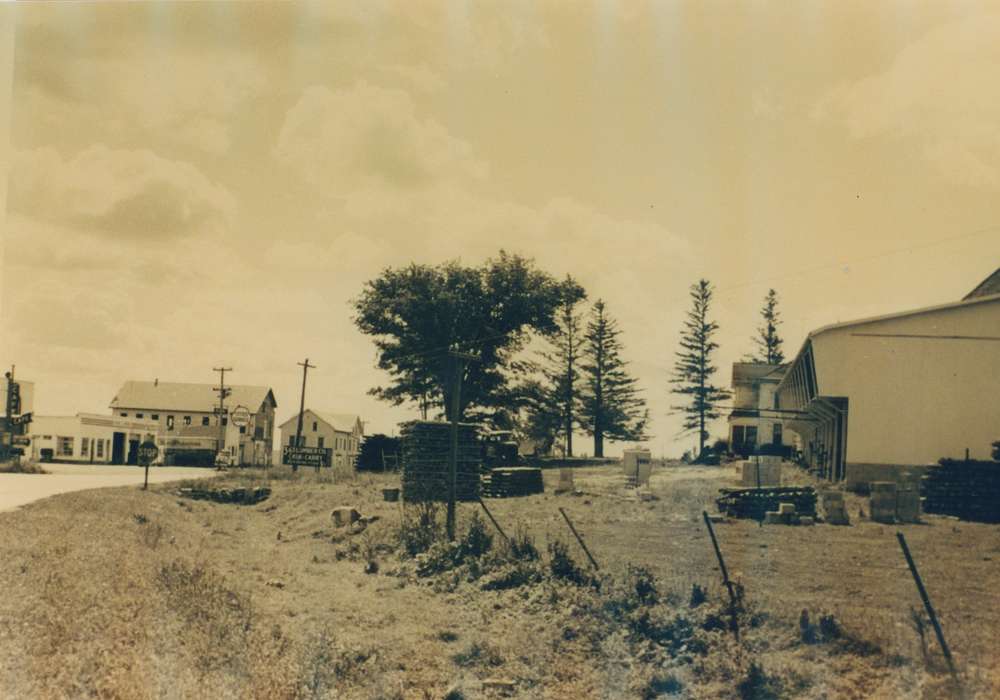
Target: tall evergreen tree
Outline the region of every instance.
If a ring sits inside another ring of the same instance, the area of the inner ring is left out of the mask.
[[[584,339],[582,368],[585,379],[580,411],[581,425],[587,434],[594,437],[594,456],[603,457],[604,441],[641,441],[647,439],[648,410],[637,386],[637,381],[626,372],[626,361],[621,358],[620,330],[614,320],[605,313],[605,303],[599,299],[594,305]]]
[[[566,456],[573,456],[573,431],[579,424],[579,410],[581,385],[580,360],[583,332],[580,314],[577,310],[579,303],[586,298],[585,290],[568,275],[561,285],[561,301],[556,315],[557,329],[549,338],[551,349],[540,354],[543,360],[542,374],[543,378],[541,389],[543,395],[535,405],[534,418],[539,429],[543,425],[553,426],[564,436]],[[544,411],[555,415],[541,415]]]
[[[778,297],[775,289],[770,289],[765,297],[760,313],[763,320],[762,324],[758,328],[758,336],[754,338],[759,353],[756,359],[760,362],[777,365],[781,364],[784,360],[784,355],[782,349],[783,339],[777,334],[777,327],[780,323],[779,314],[777,310]]]
[[[721,414],[717,402],[730,398],[729,392],[712,384],[710,380],[717,370],[710,358],[719,345],[711,340],[718,328],[718,324],[707,319],[712,295],[711,283],[703,279],[690,287],[692,307],[685,322],[680,342],[681,350],[677,352],[673,376],[670,381],[676,386],[670,391],[690,398],[690,404],[672,407],[674,412],[684,414],[683,433],[697,432],[699,436],[699,455],[703,452],[708,438],[707,422],[719,418]]]

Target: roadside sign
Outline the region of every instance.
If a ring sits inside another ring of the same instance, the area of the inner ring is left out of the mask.
[[[138,449],[138,458],[141,464],[150,464],[159,456],[159,449],[155,443],[148,441],[141,443]]]
[[[282,464],[318,467],[331,467],[332,448],[304,447],[284,446]]]
[[[32,414],[33,413],[29,412],[19,416],[15,416],[11,418],[11,425],[19,425],[26,424],[32,422]]]
[[[30,438],[26,437],[22,437],[18,436],[13,438],[12,444],[19,446],[27,446],[31,444]]]
[[[237,406],[233,411],[230,417],[233,424],[237,427],[245,427],[250,423],[251,414],[248,408],[244,406]]]

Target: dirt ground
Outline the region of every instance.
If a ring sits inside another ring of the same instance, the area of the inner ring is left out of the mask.
[[[1000,656],[994,635],[1000,621],[1000,527],[926,515],[922,524],[883,526],[859,516],[867,501],[848,494],[852,526],[780,526],[733,520],[715,526],[726,564],[742,591],[739,642],[729,628],[727,597],[701,513],[736,476],[731,468],[671,466],[656,468],[649,489],[653,500],[640,500],[613,465],[575,469],[576,494],[554,494],[558,472],[545,472],[546,494],[487,501],[487,506],[509,536],[534,542],[541,555],[538,563],[515,563],[511,554],[491,554],[427,571],[438,555],[407,556],[399,544],[403,507],[382,499],[382,488],[398,484],[394,475],[337,476],[304,470],[295,478],[269,479],[259,472],[233,472],[213,482],[220,486],[271,485],[271,497],[254,506],[223,505],[177,497],[177,483],[64,494],[0,515],[0,697],[204,698],[208,697],[467,698],[511,696],[533,698],[705,697],[915,698],[1000,696]],[[959,686],[950,679],[896,540],[896,530],[905,534],[959,667]],[[330,514],[336,506],[353,506],[372,521],[365,527],[335,527]],[[586,559],[558,511],[564,507],[601,568],[591,581]],[[555,573],[561,542],[581,573]],[[459,505],[459,533],[467,532],[479,505]],[[785,479],[808,483],[809,477],[788,466]],[[706,591],[706,603],[693,607],[696,591]],[[496,551],[502,540],[487,523]]]

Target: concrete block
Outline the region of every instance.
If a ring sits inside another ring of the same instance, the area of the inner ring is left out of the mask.
[[[872,482],[870,486],[870,507],[871,519],[876,522],[890,524],[896,522],[897,490],[897,484],[893,482]]]
[[[896,517],[899,522],[904,523],[914,523],[920,521],[921,507],[920,493],[917,488],[909,485],[904,485],[897,490],[896,499]]]
[[[782,515],[792,515],[796,513],[795,506],[793,503],[779,503],[779,508],[778,513]]]
[[[775,511],[770,511],[765,513],[764,524],[785,524],[782,516],[779,512]]]

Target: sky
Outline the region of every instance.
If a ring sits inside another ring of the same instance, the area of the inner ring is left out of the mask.
[[[306,405],[361,416],[368,432],[390,432],[415,411],[379,403],[366,390],[388,379],[375,366],[374,345],[354,327],[351,300],[384,268],[457,259],[474,266],[504,250],[528,256],[553,276],[573,275],[620,323],[625,356],[648,401],[653,453],[677,456],[695,442],[680,430],[669,382],[691,284],[704,276],[717,288],[711,314],[718,323],[717,383],[729,385],[732,363],[750,352],[764,293],[778,290],[786,355],[794,357],[809,331],[829,323],[958,300],[1000,265],[1000,19],[994,3],[929,1],[729,2],[257,2],[0,3],[0,149],[3,256],[0,290],[0,362],[36,384],[35,413],[103,412],[126,379],[215,383],[214,367],[233,367],[226,380],[274,387],[280,423],[298,410],[302,360],[311,360]]]

